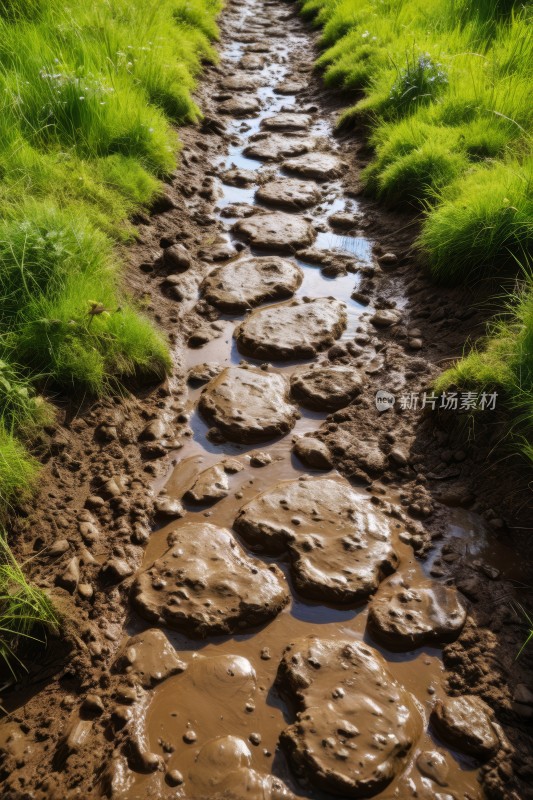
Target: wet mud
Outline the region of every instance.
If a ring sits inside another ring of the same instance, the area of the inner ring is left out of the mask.
[[[72,557],[70,541],[57,555],[65,559],[54,580],[83,612],[73,663],[27,702],[13,697],[10,716],[0,725],[0,768],[6,798],[214,799],[287,800],[295,798],[371,797],[451,800],[520,799],[512,783],[513,746],[493,709],[479,697],[503,690],[494,670],[485,667],[486,687],[468,676],[467,654],[480,663],[490,649],[470,611],[480,584],[470,572],[475,546],[481,569],[497,571],[503,553],[483,539],[479,515],[465,509],[464,495],[431,492],[413,461],[415,430],[408,415],[379,414],[375,406],[376,376],[386,376],[386,389],[398,391],[432,375],[432,364],[420,355],[423,333],[411,322],[398,270],[398,258],[377,241],[388,226],[353,195],[358,173],[349,162],[349,149],[333,136],[333,116],[325,101],[317,103],[313,36],[291,6],[277,0],[229,2],[223,14],[220,64],[210,71],[202,95],[205,117],[201,131],[191,133],[175,183],[183,187],[183,209],[144,222],[137,293],[157,289],[152,310],[172,332],[177,373],[153,395],[95,412],[78,432],[88,453],[96,440],[95,467],[83,484],[84,506],[75,517],[85,550]],[[525,684],[513,702],[528,709],[531,699]],[[469,564],[451,580],[443,565]]]

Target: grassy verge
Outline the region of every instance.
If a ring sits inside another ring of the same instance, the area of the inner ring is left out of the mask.
[[[116,245],[129,240],[135,231],[127,219],[139,208],[149,206],[160,192],[160,179],[175,168],[179,144],[174,125],[196,121],[200,114],[190,94],[203,61],[216,57],[210,43],[217,35],[216,19],[221,0],[108,0],[91,4],[81,0],[0,0],[0,515],[5,516],[15,499],[26,498],[35,483],[38,466],[25,448],[35,431],[50,417],[50,408],[37,395],[51,387],[53,392],[103,394],[130,376],[149,379],[164,375],[170,363],[166,341],[122,289]]]
[[[358,92],[359,99],[343,115],[339,123],[365,125],[376,155],[364,174],[366,191],[390,205],[420,209],[422,225],[418,243],[420,258],[437,283],[488,282],[500,293],[513,288],[502,304],[502,316],[489,324],[488,337],[440,380],[441,389],[452,384],[499,389],[510,408],[510,431],[521,440],[523,451],[533,460],[533,279],[530,272],[521,275],[520,291],[514,291],[514,280],[520,265],[530,263],[533,246],[533,159],[531,155],[533,108],[529,99],[533,68],[532,5],[518,0],[302,0],[302,12],[321,26],[323,51],[318,61],[326,84]]]

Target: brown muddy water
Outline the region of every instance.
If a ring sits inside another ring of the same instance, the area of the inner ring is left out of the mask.
[[[221,50],[221,102],[232,101],[243,116],[226,115],[231,144],[227,155],[213,166],[218,195],[217,209],[229,237],[248,240],[252,257],[277,255],[300,268],[299,286],[287,291],[306,309],[318,298],[327,298],[314,325],[308,314],[291,317],[292,299],[261,307],[260,313],[221,316],[218,338],[187,352],[188,370],[208,363],[215,372],[230,366],[228,391],[198,409],[215,384],[191,386],[182,412],[190,416],[191,435],[174,457],[172,471],[154,487],[164,497],[184,503],[184,516],[153,532],[133,594],[136,610],[128,632],[132,636],[146,630],[146,620],[161,625],[183,664],[170,676],[132,705],[135,758],[117,757],[112,796],[121,798],[300,797],[480,798],[477,762],[463,747],[447,747],[428,722],[433,707],[445,698],[440,645],[458,634],[466,615],[454,594],[427,576],[446,538],[423,561],[416,559],[402,523],[374,507],[371,493],[352,487],[334,471],[310,469],[293,452],[293,439],[316,432],[328,412],[298,407],[288,392],[288,381],[306,365],[328,366],[327,357],[319,353],[334,341],[350,343],[375,311],[351,298],[363,269],[372,263],[372,242],[363,235],[334,234],[326,221],[334,214],[365,216],[357,200],[344,194],[342,162],[323,180],[316,180],[301,166],[296,179],[309,185],[294,188],[306,210],[289,210],[273,188],[268,206],[255,197],[258,187],[294,178],[294,170],[269,153],[300,148],[335,156],[332,122],[301,102],[285,81],[307,83],[309,72],[297,72],[310,39],[302,24],[292,20],[290,41],[284,37],[288,6],[254,0],[225,11],[230,42]],[[448,535],[462,538],[476,557],[484,547],[477,517],[457,510]],[[301,115],[302,131],[274,130],[267,121],[282,113]],[[280,211],[296,220],[294,230],[275,217],[266,230],[246,228],[247,222]],[[321,251],[339,254],[339,275],[325,275],[317,263]],[[203,524],[231,531],[238,516],[240,537],[232,532],[239,556]],[[310,258],[292,256],[292,233],[300,246],[311,245]],[[258,381],[258,394],[232,381],[240,374]],[[384,630],[393,615],[405,623],[404,635]],[[361,365],[367,369],[380,361],[379,353],[367,351]],[[383,499],[393,510],[399,495],[392,485]],[[269,394],[269,376],[282,376],[281,389]],[[378,623],[369,624],[369,598],[384,580],[371,605]],[[300,346],[316,337],[314,358]],[[129,663],[147,658],[141,643]],[[268,433],[269,412],[281,436]],[[157,665],[159,645],[152,641],[150,657]],[[295,486],[313,490],[302,501]],[[237,171],[240,188],[225,181]],[[481,714],[470,726],[490,724]],[[235,298],[250,287],[232,286]],[[201,472],[218,465],[218,469],[197,481]],[[308,224],[318,232],[306,242]],[[396,309],[403,309],[403,297],[396,297]],[[224,90],[224,84],[250,88]]]

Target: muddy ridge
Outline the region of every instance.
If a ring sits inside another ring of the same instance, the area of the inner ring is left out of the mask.
[[[198,99],[205,115],[200,128],[183,131],[182,167],[170,180],[155,214],[138,217],[139,241],[128,253],[130,288],[169,333],[176,365],[172,376],[159,387],[135,387],[130,396],[61,410],[60,422],[42,445],[45,468],[40,496],[14,523],[19,558],[31,561],[35,581],[54,592],[67,621],[66,637],[50,642],[45,659],[37,650],[28,654],[29,672],[17,686],[8,678],[1,696],[0,780],[6,800],[103,797],[115,800],[248,798],[255,800],[349,797],[519,800],[533,795],[531,655],[515,661],[523,630],[510,602],[527,581],[527,559],[517,566],[506,528],[507,492],[494,481],[489,499],[480,497],[474,466],[483,456],[437,414],[396,404],[383,412],[375,406],[376,391],[421,396],[438,372],[440,362],[459,353],[467,331],[475,324],[462,293],[431,288],[413,262],[411,247],[416,223],[406,214],[382,212],[357,194],[360,170],[368,154],[362,141],[333,135],[339,99],[324,94],[313,70],[316,40],[293,7],[280,0],[229,1],[223,13],[219,66],[208,68]]]

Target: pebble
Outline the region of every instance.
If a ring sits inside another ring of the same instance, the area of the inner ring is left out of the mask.
[[[197,741],[197,735],[195,731],[193,730],[188,730],[183,736],[183,741],[188,744],[192,744]]]

